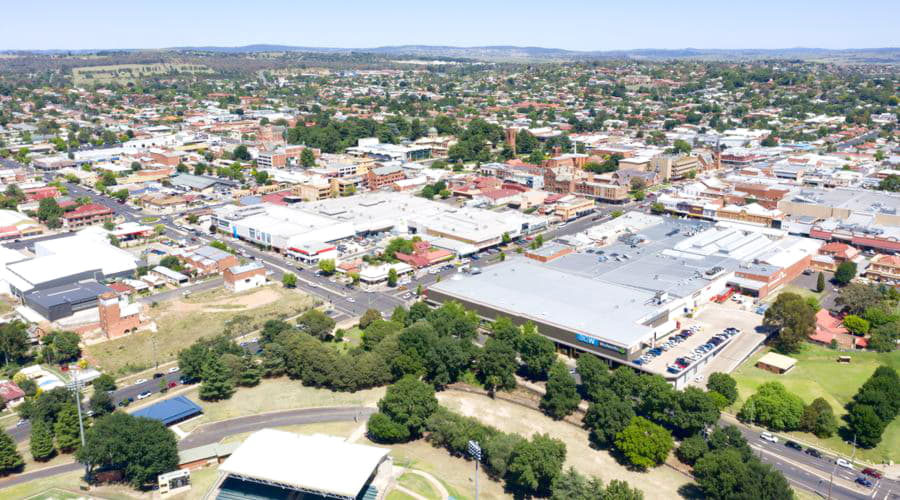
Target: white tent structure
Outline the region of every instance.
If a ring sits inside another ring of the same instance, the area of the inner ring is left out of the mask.
[[[271,429],[263,429],[250,435],[219,468],[220,473],[237,479],[290,489],[323,496],[345,499],[355,499],[388,455],[389,449],[346,442],[343,438],[323,435],[303,435]]]

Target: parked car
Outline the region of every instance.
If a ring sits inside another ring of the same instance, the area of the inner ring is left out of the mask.
[[[776,443],[778,442],[778,438],[774,435],[768,432],[763,432],[760,434],[760,438],[764,440],[772,443]]]
[[[139,385],[144,383],[147,382],[147,379],[143,378],[140,378],[135,381],[134,385]]]
[[[798,443],[794,441],[790,440],[789,440],[785,442],[785,446],[794,449],[798,451],[802,451],[803,447]]]
[[[155,379],[161,378],[165,375],[163,373],[159,372],[155,373],[154,373],[152,378]]]
[[[170,381],[167,385],[168,388],[172,388],[177,386],[178,384],[178,383],[174,381]]]
[[[856,478],[856,483],[869,488],[873,487],[874,483],[868,478],[864,476],[860,476]]]
[[[847,460],[843,458],[837,458],[835,462],[838,466],[849,469],[853,470],[853,465]]]
[[[174,366],[168,369],[168,373],[174,373],[178,372],[180,368],[178,366]]]
[[[809,447],[805,451],[805,453],[813,457],[818,458],[822,458],[822,454],[817,449]]]
[[[125,398],[118,403],[118,406],[122,407],[126,407],[128,406],[134,401],[133,398]]]
[[[882,478],[882,474],[878,471],[874,469],[870,468],[864,468],[861,472],[866,475],[871,477],[875,479],[880,479]]]
[[[137,399],[140,400],[146,399],[147,398],[151,396],[153,394],[149,391],[145,391],[137,395]]]

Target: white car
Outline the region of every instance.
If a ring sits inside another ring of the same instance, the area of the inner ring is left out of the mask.
[[[143,378],[140,378],[135,381],[134,385],[139,385],[144,383],[147,382],[147,379]]]
[[[174,373],[178,372],[180,368],[178,366],[174,366],[168,369],[168,373]]]
[[[137,395],[137,399],[140,400],[146,399],[147,398],[151,396],[153,394],[149,391],[147,391]]]
[[[768,432],[764,432],[760,434],[760,438],[769,442],[774,443],[778,443],[778,438],[772,434]]]
[[[853,466],[848,460],[841,458],[837,458],[835,462],[838,466],[849,469],[853,470]]]
[[[346,300],[351,303],[354,303],[355,301],[356,300],[352,297],[347,297]]]

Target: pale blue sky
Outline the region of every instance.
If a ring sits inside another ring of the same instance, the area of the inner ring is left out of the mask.
[[[469,46],[488,45],[536,46],[582,50],[604,50],[646,48],[783,48],[792,47],[857,48],[900,46],[900,0],[716,0],[620,0],[616,1],[522,0],[517,1],[497,0],[318,0],[242,0],[66,0],[20,1],[0,2],[0,50],[25,49],[156,48],[205,45],[234,46],[261,43],[325,47],[366,47],[413,44]]]

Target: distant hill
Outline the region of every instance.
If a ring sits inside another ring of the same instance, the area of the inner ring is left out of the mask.
[[[311,47],[270,44],[257,44],[237,47],[202,46],[155,49],[160,52],[197,52],[239,54],[245,53],[284,52],[298,52],[328,54],[368,53],[392,57],[447,58],[499,62],[564,62],[581,60],[616,59],[654,60],[677,59],[714,60],[754,60],[765,59],[810,60],[852,63],[900,63],[900,48],[823,49],[819,48],[749,49],[644,49],[601,51],[577,51],[553,48],[506,46],[489,46],[467,47],[420,45],[407,45],[364,48],[345,48]],[[147,49],[123,49],[119,50],[73,50],[7,51],[4,53],[63,54],[78,54],[147,51]]]

